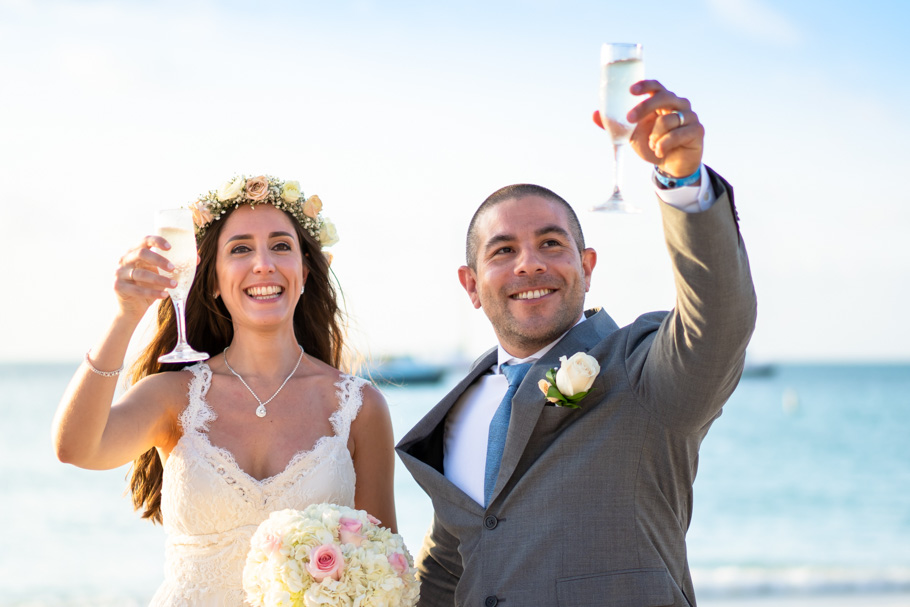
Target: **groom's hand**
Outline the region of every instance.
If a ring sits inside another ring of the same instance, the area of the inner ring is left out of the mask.
[[[702,163],[704,129],[687,99],[679,97],[654,80],[643,80],[633,85],[630,90],[635,95],[649,95],[646,99],[630,111],[627,117],[630,122],[636,125],[630,141],[632,147],[642,159],[657,166],[664,172],[673,177],[685,177],[695,172]],[[594,122],[603,128],[598,111],[594,113]]]

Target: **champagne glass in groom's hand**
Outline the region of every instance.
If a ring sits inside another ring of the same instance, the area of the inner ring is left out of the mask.
[[[644,69],[641,44],[612,43],[603,45],[601,52],[600,103],[599,118],[595,114],[595,119],[611,136],[614,154],[613,168],[614,186],[611,197],[605,202],[595,205],[591,210],[627,213],[641,212],[639,208],[624,201],[620,188],[621,180],[621,164],[623,148],[629,141],[635,126],[627,120],[627,114],[639,101],[630,91],[630,86],[644,78]]]

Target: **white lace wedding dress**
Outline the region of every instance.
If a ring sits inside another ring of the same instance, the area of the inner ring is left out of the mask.
[[[180,418],[183,433],[164,466],[162,497],[163,526],[167,535],[164,581],[151,601],[151,607],[213,607],[246,605],[242,588],[242,572],[251,537],[257,527],[271,512],[288,508],[302,509],[311,504],[327,502],[354,507],[355,473],[347,443],[351,424],[361,408],[363,379],[345,375],[338,383],[339,406],[330,419],[335,435],[322,437],[311,450],[297,453],[282,472],[259,482],[239,468],[231,453],[210,443],[207,436],[208,426],[217,416],[204,399],[211,383],[212,372],[204,362],[189,368],[194,373],[189,388],[189,403]]]

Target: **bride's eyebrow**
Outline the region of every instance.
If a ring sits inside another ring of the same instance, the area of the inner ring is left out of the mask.
[[[240,234],[230,237],[226,242],[226,244],[236,240],[249,240],[254,237],[250,234]],[[293,237],[293,233],[282,231],[277,232],[273,232],[269,234],[269,238],[284,237]]]

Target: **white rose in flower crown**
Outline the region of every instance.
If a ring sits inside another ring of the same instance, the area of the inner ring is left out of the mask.
[[[564,356],[560,357],[561,366],[555,376],[555,382],[558,389],[564,396],[573,396],[581,392],[587,392],[591,387],[600,371],[600,366],[596,359],[582,352],[578,352],[568,359]]]
[[[301,194],[299,182],[295,181],[288,181],[282,186],[281,193],[282,199],[287,202],[293,202],[297,201]]]
[[[242,192],[245,184],[245,180],[241,175],[227,182],[217,191],[216,196],[217,200],[223,202],[234,198]]]
[[[325,219],[320,229],[319,235],[319,239],[322,246],[325,247],[331,246],[337,243],[339,239],[335,225],[327,219]]]

